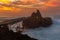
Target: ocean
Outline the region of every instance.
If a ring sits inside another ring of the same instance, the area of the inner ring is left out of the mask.
[[[42,28],[30,29],[24,29],[26,30],[22,33],[25,34],[26,34],[33,38],[35,38],[39,40],[60,40],[60,19],[53,19],[53,23],[50,27],[46,28]]]

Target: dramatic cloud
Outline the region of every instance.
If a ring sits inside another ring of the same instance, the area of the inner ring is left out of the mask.
[[[30,8],[28,7],[34,8],[35,7],[42,6],[44,4],[46,4],[44,3],[48,1],[35,0],[21,0],[13,1],[15,0],[11,1],[12,0],[9,1],[5,0],[7,1],[2,1],[1,0],[0,5],[10,7],[25,7]],[[5,3],[6,3],[6,4],[5,5]]]
[[[60,15],[60,10],[59,12],[60,8],[60,0],[8,0],[10,1],[6,0],[1,0],[0,3],[0,16],[23,16],[21,15],[25,16],[29,15],[34,11],[37,9],[39,9],[41,11],[42,15],[48,16],[47,15],[49,16],[52,15],[54,16],[55,15]],[[6,14],[8,15],[5,15]]]
[[[48,16],[53,16],[57,17],[60,16],[60,0],[51,0],[47,3],[45,3],[47,4],[43,6],[43,10],[42,8],[41,11],[43,14],[43,15]]]

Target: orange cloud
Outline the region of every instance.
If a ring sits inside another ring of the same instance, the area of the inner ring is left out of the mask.
[[[35,4],[41,2],[38,0],[23,0],[22,2],[25,4]]]
[[[47,4],[46,2],[46,6],[52,6],[52,7],[60,5],[60,0],[50,0]]]
[[[5,4],[10,2],[7,0],[0,0],[0,3],[5,3]]]
[[[55,8],[60,6],[60,0],[50,0],[47,2],[45,2],[45,4],[40,8],[44,10],[48,9]]]
[[[0,2],[3,2],[4,4],[0,4],[0,15],[3,15],[4,16],[6,14],[7,16],[12,16],[15,15],[16,16],[16,15],[19,16],[19,15],[21,16],[20,14],[22,14],[22,15],[27,15],[30,14],[31,10],[28,11],[29,8],[31,9],[31,8],[34,9],[34,8],[41,9],[43,8],[43,11],[45,11],[47,9],[49,11],[50,10],[51,11],[54,8],[55,9],[54,7],[59,6],[60,5],[60,0],[58,1],[58,0],[48,0],[48,1],[47,0],[44,1],[44,0],[43,0],[43,2],[39,0],[21,0],[21,1],[16,1],[16,2],[14,1],[14,2],[8,4],[8,1],[4,0],[3,1],[0,1]],[[6,5],[5,3],[7,3]],[[41,3],[43,3],[42,5]],[[45,7],[46,9],[44,9]],[[24,9],[22,10],[22,9]],[[5,11],[7,11],[5,12]],[[6,13],[4,14],[4,13]],[[33,10],[32,10],[33,11]],[[23,13],[23,14],[22,14]],[[27,13],[27,14],[26,14]]]

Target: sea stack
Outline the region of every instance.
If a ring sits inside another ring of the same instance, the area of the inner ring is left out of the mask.
[[[23,20],[23,23],[22,24],[24,28],[31,28],[44,27],[49,27],[52,23],[52,19],[49,17],[47,17],[43,18],[39,10],[38,9],[36,13],[34,12],[33,11],[32,15]]]

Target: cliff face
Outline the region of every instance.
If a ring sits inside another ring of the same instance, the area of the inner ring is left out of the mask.
[[[39,11],[38,9],[36,13],[33,12],[31,16],[26,18],[27,19],[23,20],[23,27],[26,28],[35,28],[43,26],[41,27],[47,27],[51,25],[52,23],[52,19],[49,17],[44,18],[42,17],[40,12]]]

